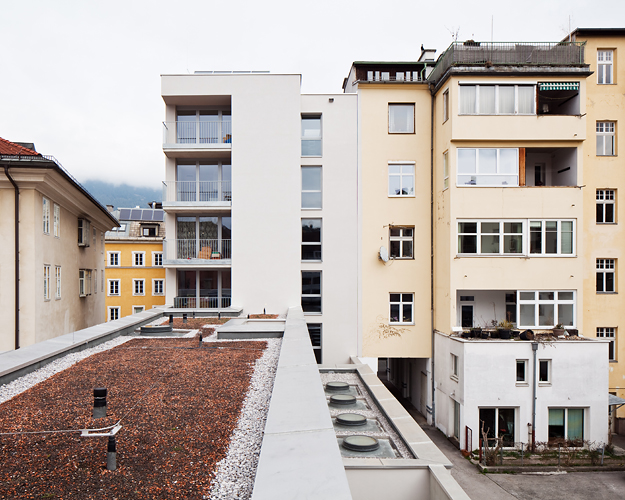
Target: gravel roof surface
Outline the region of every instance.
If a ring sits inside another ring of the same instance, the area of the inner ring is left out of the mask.
[[[256,364],[267,348],[267,341],[230,341],[206,342],[198,349],[198,338],[137,338],[106,351],[95,354],[52,376],[0,405],[0,433],[99,428],[121,421],[123,427],[117,436],[117,471],[106,471],[107,437],[81,438],[78,432],[0,436],[0,498],[208,498],[218,462],[224,463],[237,424]],[[101,419],[92,419],[94,387],[108,387],[108,417]]]

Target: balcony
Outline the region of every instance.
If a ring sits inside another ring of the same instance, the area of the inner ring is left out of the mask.
[[[193,309],[199,308],[206,309],[223,309],[231,306],[231,297],[224,297],[202,296],[198,298],[194,297],[174,297],[174,308]]]
[[[231,239],[175,239],[175,240],[164,240],[164,265],[182,265],[186,264],[219,266],[230,265],[231,255]]]
[[[189,151],[198,151],[203,152],[202,156],[206,156],[206,151],[214,150],[219,151],[230,150],[232,141],[232,127],[231,121],[215,117],[210,119],[192,120],[182,120],[171,122],[163,122],[163,149],[173,157],[193,157],[192,154],[182,155],[174,153],[176,152]]]
[[[212,208],[224,207],[230,209],[232,202],[231,180],[226,181],[163,181],[163,206],[182,207],[186,206],[188,207],[209,206]]]

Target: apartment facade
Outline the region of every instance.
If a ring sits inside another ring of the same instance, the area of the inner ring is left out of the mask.
[[[116,219],[64,170],[55,159],[38,154],[32,145],[28,148],[0,138],[0,165],[4,169],[0,187],[0,204],[4,215],[0,227],[2,238],[3,271],[0,277],[0,300],[5,326],[0,337],[0,351],[12,350],[101,323],[105,319],[104,268],[104,232],[118,225]]]
[[[357,262],[352,256],[356,254],[356,180],[357,169],[356,96],[334,95],[301,95],[299,75],[200,72],[192,75],[163,75],[162,95],[166,108],[163,149],[166,159],[163,205],[167,237],[164,243],[164,267],[166,271],[166,304],[174,308],[204,314],[282,314],[291,306],[302,304],[320,363],[344,363],[357,350],[356,323]]]
[[[165,304],[165,270],[163,266],[163,241],[165,237],[164,214],[161,209],[151,207],[147,209],[135,208],[121,208],[112,213],[120,221],[120,226],[105,234],[106,270],[105,274],[106,312],[107,321],[111,321]]]

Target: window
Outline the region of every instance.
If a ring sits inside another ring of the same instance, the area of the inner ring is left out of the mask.
[[[457,186],[480,186],[484,187],[505,186],[518,187],[518,172],[519,150],[515,148],[494,149],[490,148],[457,148]]]
[[[97,232],[95,228],[92,230],[93,238],[93,242],[94,248],[95,250],[96,242],[96,238]]]
[[[389,320],[391,324],[414,324],[413,315],[414,295],[411,293],[390,293],[390,315]]]
[[[611,327],[597,327],[596,334],[597,338],[604,338],[609,340],[608,357],[609,361],[616,361],[616,356],[615,341],[616,337],[615,333],[617,328]]]
[[[152,252],[152,254],[153,266],[158,267],[162,267],[163,265],[163,253],[161,252]]]
[[[458,380],[459,376],[459,360],[457,355],[451,354],[451,378],[455,380]]]
[[[521,384],[528,382],[527,377],[527,368],[528,360],[516,360],[516,384],[522,383]]]
[[[116,267],[120,266],[120,252],[116,251],[110,251],[112,252],[107,252],[108,256],[108,265],[112,267]]]
[[[539,383],[546,384],[551,384],[551,360],[541,359],[539,362],[539,375],[538,379]]]
[[[44,300],[50,300],[50,265],[44,265],[43,268],[43,290]]]
[[[415,104],[388,104],[389,124],[389,133],[404,133],[413,134],[415,131],[414,123],[415,123]]]
[[[616,259],[596,259],[596,291],[599,293],[612,293],[616,291],[615,284],[615,269]]]
[[[108,307],[109,312],[108,317],[108,321],[113,321],[119,319],[120,315],[120,307]]]
[[[160,279],[154,279],[153,282],[153,295],[163,295],[164,293],[164,280]]]
[[[145,265],[144,260],[145,252],[132,252],[133,256],[133,266],[138,267],[144,266]]]
[[[548,81],[550,82],[538,82],[537,102],[538,104],[537,111],[537,115],[555,115],[576,116],[580,115],[580,82]]]
[[[596,190],[596,223],[601,224],[612,224],[616,223],[615,216],[616,211],[615,210],[616,190],[600,189]]]
[[[319,261],[322,259],[321,246],[321,226],[322,222],[321,219],[302,219],[302,237],[301,260],[312,260]]]
[[[101,292],[104,292],[104,270],[101,270]]]
[[[548,437],[549,443],[553,443],[565,439],[573,442],[577,445],[582,446],[584,438],[584,408],[549,408],[549,414]]]
[[[413,259],[413,253],[414,228],[391,227],[389,228],[390,234],[390,257],[397,259]]]
[[[321,335],[322,329],[322,325],[319,323],[308,323],[307,325],[310,338],[317,364],[322,364],[322,348],[321,350],[322,340]]]
[[[55,299],[61,299],[61,266],[55,266],[55,274],[56,284]]]
[[[414,196],[414,172],[415,168],[414,164],[399,164],[389,163],[388,168],[389,168],[388,197]]]
[[[97,293],[97,269],[93,271],[93,285],[94,293]]]
[[[443,189],[447,189],[449,186],[449,170],[448,155],[448,151],[447,151],[443,153]]]
[[[116,279],[109,279],[108,282],[108,295],[111,296],[119,296],[120,294],[120,280]]]
[[[158,226],[153,225],[145,226],[141,225],[141,235],[144,237],[154,237],[158,236]]]
[[[133,279],[133,295],[144,295],[144,286],[145,280],[143,279]]]
[[[449,118],[449,91],[447,88],[443,94],[443,123],[445,123]]]
[[[321,284],[321,271],[304,271],[302,274],[302,296],[301,300],[302,308],[304,313],[321,313],[322,309]]]
[[[597,84],[613,84],[613,50],[598,50],[597,55]]]
[[[78,246],[89,246],[90,236],[90,223],[87,219],[79,218],[78,221]]]
[[[459,402],[456,401],[452,399],[454,406],[454,429],[453,433],[455,438],[459,441],[460,439],[460,406]]]
[[[79,272],[79,296],[84,297],[91,294],[91,284],[92,272],[91,270],[81,269]]]
[[[552,328],[558,324],[574,327],[576,314],[575,307],[575,291],[541,291],[518,291],[517,306],[518,309],[517,320],[519,328]]]
[[[535,85],[460,85],[459,90],[459,114],[498,115],[530,115],[535,114]]]
[[[479,408],[479,431],[481,435],[482,429],[487,435],[489,446],[494,446],[498,439],[502,447],[513,447],[515,444],[515,408]]]
[[[104,234],[105,233],[101,232],[101,239],[100,237],[101,245],[101,252],[103,255],[104,251]]]
[[[529,220],[530,240],[530,254],[547,255],[573,255],[574,251],[574,221],[559,221],[553,220],[539,221]]]
[[[596,156],[615,156],[615,122],[596,122]]]
[[[43,197],[43,233],[45,234],[49,234],[50,232],[50,202],[47,198]]]
[[[317,156],[321,156],[322,152],[321,115],[315,116],[302,116],[301,123],[302,132],[301,145],[301,157]]]
[[[55,203],[54,206],[53,214],[54,218],[53,223],[53,228],[54,236],[58,238],[59,236],[60,238],[60,206]]]
[[[307,166],[302,168],[302,184],[301,207],[303,209],[322,209],[322,179],[321,175],[322,171],[320,166]]]
[[[168,183],[168,192],[165,198],[171,201],[186,202],[207,202],[232,201],[231,178],[231,164],[229,160],[206,159],[198,160],[184,160],[180,159],[176,167],[176,183]],[[159,227],[153,224],[155,232],[154,236],[158,236]]]
[[[524,250],[523,245],[523,221],[462,221],[458,223],[458,254],[494,255],[517,254],[523,254]]]
[[[137,314],[142,312],[145,310],[145,306],[133,306],[133,314]]]

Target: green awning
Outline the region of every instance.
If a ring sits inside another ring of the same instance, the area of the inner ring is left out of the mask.
[[[579,91],[579,82],[542,82],[538,84],[539,86],[539,90],[544,91],[548,90],[569,91]]]

